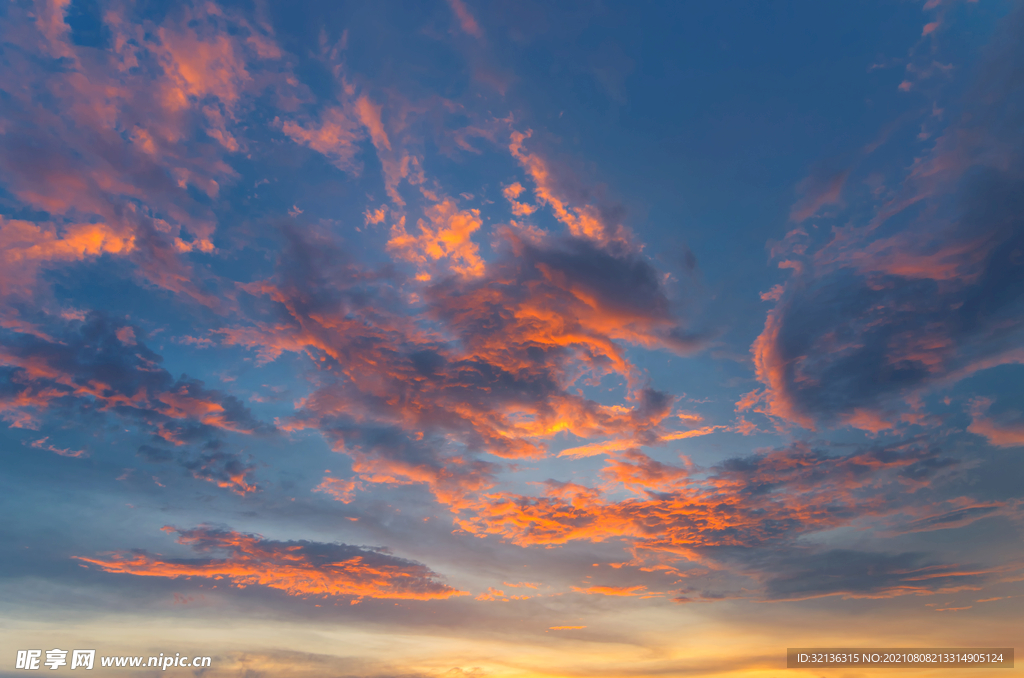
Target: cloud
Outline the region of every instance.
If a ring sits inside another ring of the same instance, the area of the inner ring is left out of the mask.
[[[966,429],[970,432],[985,437],[990,444],[999,447],[1024,447],[1024,419],[1020,412],[1014,411],[1005,412],[996,417],[989,417],[987,413],[992,404],[991,400],[984,398],[976,398],[971,402],[970,411],[972,422]]]
[[[503,188],[502,194],[509,202],[513,215],[520,217],[525,217],[530,215],[536,211],[537,207],[521,202],[517,200],[525,190],[519,182],[515,182]]]
[[[0,215],[0,259],[3,263],[3,271],[0,275],[0,295],[6,297],[16,293],[23,295],[33,288],[38,270],[43,266],[83,260],[98,257],[104,254],[127,255],[134,247],[134,236],[118,232],[104,223],[86,223],[66,225],[59,231],[53,224],[6,219]]]
[[[460,28],[466,33],[474,37],[479,39],[483,37],[483,33],[479,25],[462,0],[447,0],[449,5],[459,22]]]
[[[503,591],[492,587],[488,587],[487,591],[475,597],[475,600],[484,601],[491,601],[500,600],[507,603],[510,600]]]
[[[280,590],[291,596],[370,598],[409,600],[437,600],[466,594],[441,582],[438,575],[423,565],[391,555],[384,550],[306,541],[272,541],[259,536],[203,525],[187,531],[168,526],[161,529],[176,534],[178,543],[192,548],[200,558],[168,559],[142,551],[116,553],[106,559],[76,556],[77,560],[97,566],[105,572],[149,577],[226,579],[233,587],[262,586]]]
[[[140,450],[140,456],[151,461],[177,460],[191,474],[242,494],[256,489],[251,480],[253,465],[224,450],[218,435],[227,432],[248,435],[268,435],[275,429],[254,418],[249,409],[234,396],[206,388],[203,382],[183,375],[176,379],[159,365],[163,359],[144,344],[141,331],[94,311],[81,320],[59,321],[44,317],[53,336],[5,330],[0,335],[0,416],[16,425],[34,428],[53,413],[82,412],[117,416],[152,432],[154,441]],[[131,335],[130,344],[123,340]]]
[[[1001,63],[1016,56],[1019,40],[1003,45],[1005,52],[985,65],[965,106],[968,113],[939,136],[931,153],[919,158],[870,224],[834,228],[829,241],[806,256],[798,250],[792,258],[793,277],[773,296],[777,301],[752,349],[757,376],[765,388],[747,402],[748,408],[806,427],[849,425],[875,432],[889,429],[908,416],[908,403],[929,390],[995,366],[1021,361],[1018,347],[1024,336],[1024,190],[1024,147],[1016,130],[1020,123],[1020,89]],[[1002,28],[1006,35],[1020,34],[1020,17],[1010,16]]]
[[[384,149],[391,150],[391,144],[383,125],[381,121],[381,106],[374,104],[366,95],[358,97],[355,103],[355,109],[359,119],[369,132],[373,143],[375,147]]]
[[[239,454],[223,451],[221,441],[211,441],[203,446],[201,451],[194,455],[180,455],[179,460],[180,465],[189,471],[194,478],[214,483],[218,486],[243,496],[250,493],[256,492],[260,489],[253,479],[255,464],[242,458]]]
[[[584,588],[572,586],[572,590],[579,593],[583,593],[591,595],[613,596],[620,597],[629,597],[647,594],[646,587],[641,585],[636,586],[625,587],[609,586],[591,586]]]
[[[608,453],[630,450],[637,446],[639,440],[633,439],[615,439],[613,440],[601,441],[562,450],[558,455],[559,457],[582,458]],[[669,442],[708,435],[720,430],[741,430],[722,425],[716,425],[689,430],[669,432],[657,436],[653,435],[643,437],[643,444],[648,446],[661,445]]]
[[[905,553],[891,554],[837,549],[824,552],[793,554],[788,562],[775,564],[771,569],[780,573],[768,577],[766,583],[766,596],[772,600],[801,600],[826,596],[840,595],[846,598],[888,598],[906,595],[927,595],[979,589],[991,574],[982,568],[928,563],[925,556],[919,553]]]
[[[820,208],[826,205],[839,204],[841,199],[841,192],[850,170],[828,172],[820,170],[806,178],[797,186],[797,190],[801,195],[800,199],[791,207],[790,218],[794,223],[801,223],[817,213]]]
[[[201,100],[213,96],[221,100],[229,110],[236,105],[243,89],[252,79],[246,67],[242,46],[228,34],[219,31],[213,26],[214,22],[196,22],[193,26],[183,25],[162,26],[156,31],[160,42],[157,53],[169,82],[165,94],[166,104],[172,107],[187,107],[190,99]],[[205,19],[204,12],[200,10],[197,18]]]
[[[619,440],[614,440],[602,441],[565,449],[559,452],[558,456],[576,459],[582,458],[631,449],[636,447],[636,442],[631,439],[623,439]]]
[[[274,119],[285,134],[295,141],[320,153],[339,169],[353,175],[359,175],[363,166],[356,158],[367,132],[381,164],[385,191],[395,208],[405,208],[406,202],[398,190],[403,180],[412,185],[421,185],[425,183],[420,156],[408,148],[423,143],[408,127],[406,119],[414,106],[396,96],[396,101],[388,102],[391,113],[392,129],[390,134],[382,116],[386,106],[374,102],[367,93],[359,91],[346,77],[346,70],[335,51],[325,56],[335,75],[338,95],[323,101],[319,122]],[[380,223],[369,219],[369,211],[367,223]]]
[[[636,450],[628,450],[608,460],[600,474],[612,485],[619,484],[635,494],[643,496],[650,492],[668,492],[681,490],[689,482],[689,473],[686,469],[659,462]]]
[[[87,457],[90,455],[84,450],[72,450],[69,448],[59,448],[48,442],[49,436],[35,441],[30,445],[34,448],[48,450],[62,456],[76,458]]]
[[[332,107],[322,111],[319,123],[309,123],[305,126],[290,120],[282,122],[282,131],[293,140],[308,147],[324,156],[340,170],[352,173],[358,173],[362,166],[354,159],[359,150],[359,141],[364,137],[357,122],[351,118],[339,107]]]
[[[383,223],[386,217],[387,211],[387,205],[383,205],[372,211],[368,209],[364,212],[365,223],[366,225]]]
[[[558,182],[560,178],[552,170],[548,161],[537,154],[528,152],[525,148],[525,141],[532,136],[532,130],[526,132],[512,131],[509,147],[512,156],[518,160],[534,184],[534,192],[538,202],[550,207],[556,218],[566,226],[573,237],[590,240],[603,245],[613,241],[623,244],[628,242],[630,235],[621,225],[615,224],[610,228],[604,223],[598,209],[593,205],[587,204],[572,206]]]
[[[447,503],[491,485],[496,466],[475,458],[483,453],[503,458],[537,458],[546,455],[546,441],[563,430],[582,437],[606,436],[651,442],[676,434],[659,426],[671,411],[672,397],[644,386],[642,377],[626,358],[622,342],[688,353],[697,343],[682,327],[656,270],[638,253],[605,251],[586,240],[541,238],[508,227],[496,234],[497,256],[476,275],[451,275],[416,285],[416,297],[424,312],[414,319],[406,314],[408,300],[394,290],[402,280],[392,269],[369,270],[354,261],[323,234],[286,230],[279,271],[272,278],[243,286],[257,304],[266,304],[268,323],[222,329],[224,343],[249,346],[270,360],[289,350],[307,352],[323,377],[293,416],[280,420],[283,429],[319,429],[337,450],[352,456],[362,481],[425,484]],[[603,405],[575,393],[573,383],[619,374],[631,387],[628,405]],[[410,254],[429,252],[434,238],[463,243],[456,235],[471,232],[455,223],[459,214],[450,206],[434,211],[438,226],[421,231],[422,242],[405,250]],[[474,261],[467,253],[455,263]]]
[[[287,68],[266,29],[215,5],[178,6],[155,24],[138,14],[138,8],[116,2],[106,7],[97,30],[103,49],[82,42],[63,20],[63,6],[47,6],[47,21],[38,21],[24,8],[14,8],[4,24],[3,41],[17,47],[0,81],[0,85],[9,95],[0,154],[0,180],[32,220],[6,220],[0,227],[8,266],[0,282],[0,293],[35,294],[46,287],[35,273],[74,261],[92,261],[105,254],[127,260],[145,281],[221,312],[231,303],[213,290],[214,280],[188,260],[191,252],[213,253],[217,219],[210,204],[237,176],[224,157],[243,150],[245,142],[238,134],[253,99],[266,90],[290,89]]]
[[[418,219],[419,236],[408,235],[403,216],[391,228],[391,235],[386,248],[400,258],[417,264],[425,268],[428,263],[444,260],[449,270],[463,277],[478,277],[484,275],[485,265],[479,254],[479,247],[469,238],[483,225],[478,209],[459,210],[453,200],[449,198],[424,209],[426,219]]]
[[[900,526],[898,533],[941,530],[962,527],[981,519],[1000,515],[1013,514],[1015,510],[1015,502],[984,502],[970,499],[966,497],[958,497],[936,505],[923,507],[907,512],[912,515],[923,515],[923,517]]]
[[[905,496],[906,488],[923,487],[956,463],[924,445],[870,448],[837,457],[799,443],[788,448],[726,461],[707,470],[661,463],[634,449],[608,459],[601,473],[608,484],[602,489],[548,480],[538,496],[486,493],[474,503],[470,501],[455,520],[461,528],[476,535],[494,534],[522,546],[537,545],[552,546],[577,541],[601,542],[620,539],[636,552],[671,553],[699,562],[711,556],[714,548],[731,547],[757,548],[788,543],[797,536],[897,514],[918,500]],[[612,493],[619,485],[636,496],[617,500]]]
[[[437,624],[515,634],[604,628],[600,619],[550,610],[581,605],[595,614],[655,596],[690,602],[919,595],[987,584],[987,566],[961,568],[884,543],[902,535],[940,545],[976,521],[982,533],[1020,515],[1019,491],[1002,464],[1020,458],[1012,448],[970,458],[978,444],[1014,444],[1016,420],[1002,394],[970,404],[971,433],[942,438],[963,410],[954,404],[942,432],[906,438],[905,429],[939,419],[924,392],[993,366],[1022,361],[1016,262],[1019,207],[1014,122],[947,114],[951,126],[922,142],[901,186],[881,187],[865,210],[857,168],[814,167],[798,187],[789,234],[769,247],[786,280],[750,286],[773,308],[753,353],[760,385],[722,419],[722,392],[744,376],[715,385],[713,372],[674,356],[695,356],[710,340],[689,308],[696,293],[660,267],[664,241],[640,242],[623,208],[574,176],[542,124],[580,126],[520,106],[529,86],[500,99],[486,86],[488,64],[474,56],[461,68],[458,51],[538,49],[594,27],[592,13],[519,6],[484,35],[470,0],[408,18],[422,31],[327,7],[315,21],[263,5],[149,7],[110,0],[87,47],[54,4],[12,8],[2,38],[10,65],[0,77],[6,105],[0,164],[5,210],[0,231],[0,414],[23,440],[21,466],[54,464],[81,493],[94,472],[136,512],[192,510],[192,497],[278,525],[272,538],[217,527],[173,530],[177,546],[104,555],[77,546],[80,582],[101,581],[170,600],[189,576],[224,589],[259,587],[244,598],[279,617],[301,609],[342,621],[355,615],[403,625]],[[485,577],[469,587],[381,549],[291,540],[290,527],[330,529],[344,527],[403,547],[402,553],[435,553]],[[763,432],[751,445],[774,445],[756,412],[809,427],[850,426],[873,433],[878,445],[793,441],[754,450],[737,433]],[[602,58],[577,64],[621,103],[632,65],[610,41]],[[850,535],[883,552],[857,557],[818,546]],[[602,666],[587,673],[702,669]],[[401,54],[416,54],[413,72],[388,68]],[[455,607],[393,604],[459,597]],[[259,18],[265,10],[285,33],[279,41]],[[1014,107],[981,96],[977,107]],[[82,431],[112,444],[82,443]],[[697,276],[688,250],[681,268]],[[367,597],[389,602],[349,607]],[[39,483],[65,482],[48,472]]]
[[[344,503],[349,503],[353,500],[355,491],[364,487],[359,481],[349,479],[345,480],[331,477],[324,477],[322,481],[313,491],[325,493],[330,495],[335,499]]]

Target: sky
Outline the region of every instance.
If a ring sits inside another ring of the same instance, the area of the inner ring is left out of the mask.
[[[1014,647],[1024,636],[1024,8],[1008,0],[679,2],[425,0],[421,2],[14,0],[0,7],[0,677],[14,675],[17,650],[95,649],[98,655],[207,655],[212,666],[167,671],[210,678],[458,678],[891,675],[892,669],[784,669],[787,647]],[[95,675],[157,676],[165,671],[96,668]],[[975,676],[967,669],[924,669],[899,675]]]

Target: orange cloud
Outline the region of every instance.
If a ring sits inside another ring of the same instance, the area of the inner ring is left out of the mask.
[[[354,498],[355,491],[362,488],[362,484],[354,480],[346,480],[330,477],[324,477],[322,481],[318,486],[314,488],[313,492],[322,492],[330,495],[335,499],[344,503],[350,503]]]
[[[40,267],[59,262],[78,261],[107,254],[126,255],[135,248],[134,236],[102,223],[73,224],[60,230],[49,224],[7,219],[0,215],[0,260],[3,269],[0,273],[0,294],[6,295],[18,291],[27,291],[31,286]]]
[[[643,445],[657,445],[669,442],[691,438],[705,436],[720,430],[731,430],[729,426],[715,425],[690,430],[665,433],[652,439],[646,439],[642,442],[634,439],[621,439],[602,441],[562,450],[557,456],[576,459],[594,456],[607,453],[619,452]]]
[[[487,592],[478,595],[474,599],[481,601],[492,601],[499,600],[507,603],[509,599],[503,591],[492,587],[488,587]]]
[[[509,147],[511,153],[520,163],[535,184],[534,191],[538,201],[550,207],[556,218],[564,224],[572,235],[579,238],[585,238],[603,244],[615,240],[625,243],[628,239],[628,234],[621,226],[609,233],[601,222],[597,208],[592,205],[571,206],[560,194],[548,163],[538,155],[527,152],[524,147],[524,141],[532,135],[531,131],[524,133],[513,130]]]
[[[1018,184],[1019,148],[1006,142],[1013,134],[1003,121],[1002,95],[1007,85],[994,60],[986,66],[985,93],[968,101],[970,113],[938,130],[928,123],[929,150],[917,158],[898,186],[875,185],[877,197],[887,196],[865,223],[850,222],[836,227],[813,255],[805,257],[807,236],[802,236],[803,251],[772,247],[772,256],[794,255],[785,261],[794,276],[752,347],[758,378],[764,386],[757,408],[765,414],[809,428],[847,423],[878,433],[898,421],[921,426],[933,421],[903,406],[936,386],[948,385],[985,366],[1013,360],[1004,338],[1019,335],[1022,325],[1016,297],[1005,292],[1006,280],[1015,279],[1020,262],[1020,229],[1016,227]],[[841,203],[844,173],[825,172],[806,185],[805,202],[794,206],[793,219],[809,218],[821,205]],[[911,89],[916,83],[952,68],[930,58],[907,63],[907,79],[899,89]],[[988,172],[993,178],[983,186],[964,180],[974,172]],[[1012,440],[1014,433],[991,431],[995,439]],[[938,30],[938,21],[927,24],[926,34]],[[987,423],[979,420],[975,428],[983,431]]]
[[[360,121],[367,128],[370,133],[373,144],[379,149],[391,150],[391,144],[383,125],[381,121],[381,106],[375,104],[367,97],[364,95],[358,98],[355,103],[355,109]]]
[[[602,476],[611,483],[619,483],[634,493],[642,495],[649,492],[664,492],[677,491],[683,488],[689,480],[689,472],[685,469],[661,463],[635,450],[626,452],[618,457],[609,459],[601,472]]]
[[[177,541],[202,554],[223,553],[225,557],[196,558],[184,560],[165,560],[145,552],[117,553],[107,559],[74,557],[80,561],[94,565],[106,572],[165,578],[194,577],[224,579],[237,588],[255,585],[278,589],[292,596],[311,596],[426,600],[443,599],[466,594],[440,582],[438,575],[422,565],[380,552],[352,546],[298,541],[282,542],[267,540],[260,536],[202,526],[187,531],[168,526],[162,530],[179,535]]]
[[[380,224],[385,220],[387,212],[387,205],[383,205],[375,210],[367,209],[364,213],[364,222],[366,225],[375,224]]]
[[[536,211],[536,207],[522,202],[518,202],[517,198],[522,194],[525,189],[519,182],[515,182],[503,188],[503,195],[510,204],[512,213],[516,216],[523,217],[530,215]]]
[[[345,286],[323,287],[323,280],[371,280],[373,276],[345,258],[326,237],[305,232],[283,259],[303,262],[269,279],[241,286],[258,303],[266,299],[270,322],[219,330],[225,344],[250,346],[265,361],[287,351],[307,353],[327,379],[304,400],[294,416],[280,419],[284,430],[321,429],[336,450],[352,457],[360,482],[423,483],[445,504],[460,506],[473,494],[493,485],[492,467],[473,458],[481,452],[505,458],[537,458],[546,455],[546,441],[563,431],[584,438],[609,437],[615,450],[706,434],[718,429],[677,432],[661,430],[662,421],[671,414],[673,398],[644,387],[618,339],[671,347],[678,327],[656,274],[646,261],[632,254],[612,254],[575,241],[565,244],[526,242],[518,231],[507,229],[497,236],[504,249],[476,275],[454,275],[417,287],[417,302],[425,308],[423,315],[411,319],[393,302],[348,304]],[[450,198],[435,204],[417,237],[399,228],[392,230],[391,251],[425,266],[442,263],[468,273],[477,264],[475,249],[462,249],[478,218],[474,211],[458,211]],[[611,374],[621,375],[631,387],[627,404],[602,405],[575,392],[574,383]],[[387,444],[361,434],[359,422],[372,421],[389,432]],[[312,309],[308,300],[334,298],[338,301]],[[452,442],[473,452],[453,452]],[[365,285],[359,295],[378,294]],[[456,216],[474,222],[460,227]]]
[[[445,260],[449,270],[463,277],[481,277],[485,271],[485,266],[476,243],[471,240],[471,235],[481,227],[482,221],[477,209],[459,210],[452,199],[448,198],[425,209],[426,219],[419,219],[417,223],[420,232],[418,236],[409,235],[405,228],[405,218],[401,217],[391,228],[391,237],[387,244],[387,249],[403,259],[424,266],[429,262]]]
[[[635,450],[609,460],[601,473],[611,488],[619,483],[638,497],[614,502],[599,489],[548,480],[540,496],[489,493],[463,503],[455,519],[460,528],[475,535],[499,535],[517,545],[559,545],[574,541],[599,542],[622,538],[638,550],[674,553],[700,562],[697,549],[708,546],[752,546],[792,534],[829,529],[847,524],[859,517],[888,514],[899,510],[899,505],[886,499],[879,488],[892,485],[898,493],[904,492],[901,471],[918,463],[933,453],[920,449],[907,449],[895,454],[876,451],[831,458],[799,445],[731,465],[726,464],[709,474],[658,462]],[[763,487],[777,488],[771,492],[756,491]]]
[[[626,450],[637,446],[636,442],[629,439],[623,440],[612,440],[592,443],[585,445],[566,449],[559,452],[558,456],[576,459],[599,455],[611,452]]]
[[[639,585],[630,587],[602,586],[594,586],[583,588],[572,586],[572,590],[580,593],[601,595],[608,596],[629,597],[641,595],[646,592],[646,587]]]
[[[820,424],[844,424],[874,432],[890,429],[898,419],[914,420],[913,415],[902,415],[881,398],[889,394],[890,399],[936,381],[955,381],[988,365],[1014,361],[1013,352],[1002,351],[1005,357],[986,355],[973,358],[964,350],[965,339],[947,314],[963,305],[963,293],[979,282],[997,241],[988,235],[951,238],[905,233],[865,243],[850,232],[840,232],[813,257],[813,265],[796,273],[801,277],[797,295],[781,301],[768,315],[763,330],[751,346],[757,377],[765,389],[745,395],[737,410],[753,410],[813,430]],[[806,311],[806,304],[834,304],[835,284],[843,278],[852,286],[841,295],[850,305],[841,318]],[[851,401],[840,405],[822,394],[838,377],[863,383],[844,382]],[[939,283],[944,293],[926,296],[926,303],[914,302],[927,282]],[[868,401],[860,400],[868,391],[878,394]],[[804,309],[799,320],[794,314],[796,307]],[[799,333],[789,329],[803,322]],[[850,370],[839,377],[834,370]]]
[[[719,425],[713,425],[690,430],[667,433],[659,437],[659,442],[666,442],[704,436],[709,435],[720,430],[730,430],[729,426]]]
[[[96,256],[106,253],[119,253],[131,251],[135,245],[133,236],[123,237],[105,224],[77,224],[65,228],[63,234],[58,236],[55,229],[30,222],[4,219],[0,216],[0,238],[4,259],[11,263],[27,260],[79,260],[89,256]]]
[[[251,481],[252,465],[243,463],[232,456],[216,453],[202,454],[195,459],[183,461],[182,465],[189,470],[194,478],[213,483],[219,487],[226,489],[240,496],[258,492],[260,488]]]
[[[66,241],[60,261],[112,251],[129,259],[140,276],[153,284],[221,311],[231,303],[224,295],[212,294],[184,256],[193,251],[210,252],[217,220],[210,206],[192,197],[191,190],[212,198],[237,175],[222,155],[244,150],[244,142],[238,139],[236,115],[243,103],[272,83],[280,94],[298,86],[285,67],[253,78],[251,64],[281,57],[265,27],[256,29],[241,15],[208,4],[195,7],[180,6],[163,17],[158,25],[145,25],[130,6],[110,6],[103,13],[104,30],[109,31],[109,59],[96,60],[92,48],[74,44],[60,7],[47,5],[45,21],[34,10],[14,8],[4,40],[14,40],[20,51],[8,71],[15,80],[36,72],[38,58],[63,58],[69,68],[47,75],[42,86],[47,96],[34,96],[34,89],[12,81],[8,89],[25,115],[8,120],[7,134],[18,139],[0,160],[5,185],[24,205],[51,213],[54,223],[87,222],[56,238]],[[201,130],[201,143],[196,143],[195,132]]]
[[[223,404],[209,397],[196,397],[193,393],[194,389],[191,384],[183,384],[175,390],[171,390],[156,394],[154,399],[162,405],[153,404],[156,410],[169,417],[176,419],[192,419],[208,425],[238,433],[251,434],[255,427],[255,422],[241,422],[226,416],[225,408]]]

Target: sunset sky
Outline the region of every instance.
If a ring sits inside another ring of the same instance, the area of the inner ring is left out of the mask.
[[[421,2],[14,0],[0,7],[0,493],[0,677],[14,676],[17,649],[96,649],[98,655],[211,655],[206,672],[99,669],[88,675],[277,678],[476,678],[698,676],[969,676],[972,670],[785,670],[786,647],[1024,647],[1024,4],[1003,0],[675,2],[425,0]]]

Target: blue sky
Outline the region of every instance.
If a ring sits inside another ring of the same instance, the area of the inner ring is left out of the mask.
[[[1020,635],[1022,419],[1024,284],[1021,7],[1004,1],[716,3],[136,3],[55,0],[0,9],[0,442],[5,523],[0,568],[6,672],[18,649],[87,646],[107,655],[187,652],[213,656],[210,676],[593,676],[765,674],[781,668],[786,646],[1011,646]]]

